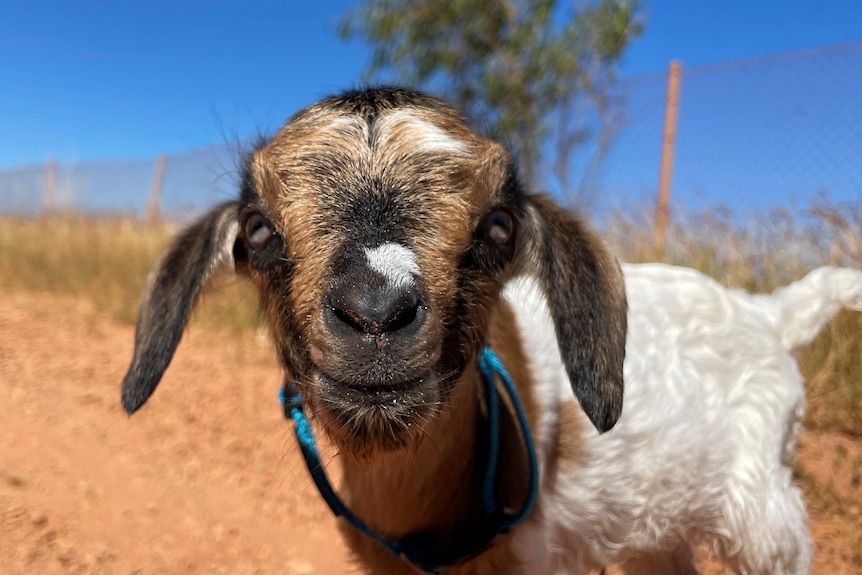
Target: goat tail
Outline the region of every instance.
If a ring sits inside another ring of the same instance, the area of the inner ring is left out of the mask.
[[[847,308],[862,311],[862,270],[824,266],[812,271],[802,279],[774,291],[768,298],[773,301],[776,325],[781,332],[782,342],[785,348],[791,351],[804,347],[811,343],[820,332],[842,309]]]

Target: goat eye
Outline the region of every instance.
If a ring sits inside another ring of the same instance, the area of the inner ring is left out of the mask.
[[[245,234],[252,252],[262,249],[266,243],[273,235],[272,225],[265,217],[258,213],[252,213],[246,220],[244,228]]]
[[[496,244],[500,246],[504,245],[511,239],[514,229],[514,222],[512,216],[507,211],[499,210],[495,210],[488,214],[484,220],[484,234]]]

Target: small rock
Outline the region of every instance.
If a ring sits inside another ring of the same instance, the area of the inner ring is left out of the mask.
[[[27,482],[23,477],[17,475],[3,474],[3,476],[7,484],[13,487],[20,488],[26,486]]]

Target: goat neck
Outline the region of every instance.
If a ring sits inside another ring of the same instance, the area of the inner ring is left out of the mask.
[[[420,534],[428,545],[445,547],[450,540],[471,525],[477,525],[484,519],[481,507],[481,492],[487,456],[487,418],[480,374],[475,359],[455,384],[445,408],[430,424],[424,437],[415,449],[380,454],[371,461],[342,454],[343,473],[342,492],[348,507],[374,530],[391,538]],[[525,497],[529,471],[529,463],[511,407],[507,405],[502,409],[497,487],[501,504],[518,509]],[[512,374],[532,429],[535,419],[535,402],[530,393],[523,355],[518,338],[512,335],[511,311],[505,303],[492,318],[489,342]],[[343,524],[343,530],[360,559],[374,572],[413,573],[412,569],[361,534]],[[447,573],[481,573],[485,567],[512,561],[508,537],[487,552]]]

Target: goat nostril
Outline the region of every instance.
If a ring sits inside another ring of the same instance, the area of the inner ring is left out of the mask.
[[[417,322],[425,308],[421,305],[414,293],[401,293],[399,297],[369,298],[361,297],[345,300],[339,298],[331,300],[328,306],[329,310],[329,317],[336,321],[335,325],[339,325],[361,333],[376,335],[397,331],[408,327]]]
[[[368,331],[366,322],[357,314],[351,310],[347,309],[342,309],[331,305],[331,310],[338,320],[359,331],[367,332]]]
[[[413,303],[412,305],[405,306],[397,309],[394,315],[386,323],[385,328],[381,331],[396,331],[408,326],[415,321],[417,316],[419,307],[418,304]]]

